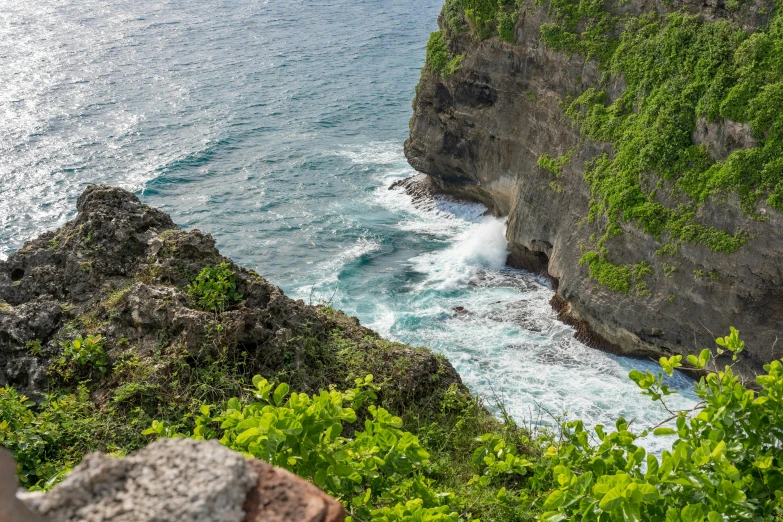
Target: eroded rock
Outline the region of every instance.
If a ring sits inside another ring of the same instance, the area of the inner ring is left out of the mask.
[[[59,229],[32,240],[0,264],[0,386],[9,385],[37,401],[52,384],[72,386],[74,381],[63,382],[62,372],[51,372],[53,362],[62,360],[62,345],[78,336],[101,335],[108,358],[108,371],[100,374],[88,368],[76,368],[74,378],[91,379],[93,397],[104,402],[128,376],[116,374],[112,369],[116,361],[134,359],[147,368],[143,384],[151,389],[166,386],[173,371],[182,376],[182,364],[191,369],[220,357],[244,360],[247,371],[270,376],[284,369],[291,385],[310,393],[318,390],[307,385],[325,377],[312,375],[314,371],[323,372],[325,359],[335,355],[322,352],[336,330],[346,333],[359,347],[378,335],[338,312],[327,313],[289,297],[256,273],[238,266],[218,252],[213,237],[198,230],[183,231],[166,214],[142,204],[136,196],[120,188],[92,184],[78,200],[78,217]],[[418,397],[461,382],[454,368],[444,359],[400,345],[392,345],[379,357],[391,372],[398,356],[412,365],[411,375],[422,376],[421,381],[405,385],[405,394]],[[202,310],[187,287],[203,268],[223,263],[235,274],[237,293],[243,297],[221,310]],[[347,386],[354,382],[344,367],[331,369],[330,379],[341,378]],[[427,372],[435,372],[439,379],[431,379]]]
[[[215,441],[201,441],[180,438],[161,440],[132,455],[117,459],[96,452],[87,455],[63,482],[46,494],[20,495],[24,503],[15,497],[14,463],[7,451],[0,453],[0,518],[3,522],[238,522],[342,522],[346,518],[342,505],[308,482],[286,471],[254,459],[246,459],[239,453],[228,449]]]
[[[345,512],[341,504],[324,493],[312,484],[283,469],[275,468],[264,462],[251,459],[250,464],[258,476],[257,486],[249,491],[244,507],[246,514],[244,522],[344,522]]]
[[[593,196],[584,178],[586,163],[604,153],[613,154],[610,145],[585,140],[562,109],[563,100],[590,87],[605,90],[611,101],[624,91],[621,78],[606,83],[596,61],[552,50],[541,42],[541,25],[551,22],[546,6],[539,8],[522,6],[513,44],[491,39],[478,42],[467,33],[453,34],[442,17],[439,22],[452,53],[461,55],[460,69],[444,78],[439,74],[424,74],[418,88],[405,151],[408,161],[417,171],[428,174],[439,192],[485,202],[499,215],[508,216],[509,264],[550,277],[560,299],[568,303],[567,317],[594,346],[610,346],[624,354],[640,356],[699,353],[702,348],[714,345],[715,335],[726,335],[731,325],[738,328],[748,347],[736,369],[750,378],[776,356],[776,340],[783,330],[783,215],[759,203],[760,219],[744,214],[736,198],[708,200],[698,211],[697,222],[728,232],[745,231],[750,240],[735,254],[718,254],[702,244],[682,244],[674,262],[658,254],[662,244],[629,223],[623,226],[624,233],[610,238],[606,243],[615,264],[631,265],[647,259],[653,269],[644,292],[617,293],[591,279],[588,265],[579,263],[585,249],[604,234],[604,221],[587,221]],[[621,14],[685,9],[712,19],[724,18],[751,30],[764,26],[770,15],[763,2],[752,2],[731,13],[722,2],[662,1],[630,1],[610,8]],[[692,138],[718,160],[755,143],[747,125],[724,121],[717,123],[698,122]],[[551,173],[538,166],[538,159],[544,154],[571,157],[554,184]],[[678,208],[677,192],[666,191],[664,181],[657,195],[669,207]]]

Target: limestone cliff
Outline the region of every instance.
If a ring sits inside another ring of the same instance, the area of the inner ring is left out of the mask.
[[[635,291],[617,291],[599,283],[582,260],[607,228],[606,215],[587,220],[595,194],[584,178],[590,162],[604,152],[610,158],[619,150],[616,144],[588,138],[564,111],[573,97],[593,86],[605,90],[611,103],[625,90],[624,78],[577,53],[554,50],[542,41],[542,26],[556,21],[553,2],[521,3],[509,43],[496,36],[482,40],[476,36],[474,20],[458,12],[460,31],[447,22],[449,1],[439,21],[450,56],[458,56],[456,71],[425,68],[417,92],[405,153],[412,167],[426,174],[445,192],[482,201],[493,208],[497,215],[508,216],[509,264],[547,273],[556,281],[557,293],[552,303],[564,319],[576,325],[583,340],[624,353],[642,356],[696,353],[735,325],[750,348],[744,363],[746,375],[757,370],[766,362],[783,354],[783,346],[774,347],[777,337],[783,333],[783,215],[760,200],[749,214],[730,190],[695,204],[695,222],[722,231],[741,231],[747,239],[735,252],[722,253],[696,241],[678,241],[673,253],[662,250],[669,235],[654,236],[632,221],[618,219],[618,230],[605,240],[606,256],[613,264],[630,266],[643,260],[645,268],[644,283]],[[621,7],[610,7],[618,16],[677,9],[702,15],[706,20],[729,19],[732,25],[750,32],[768,23],[772,2],[758,2],[731,13],[721,4],[673,4],[632,0]],[[756,145],[748,125],[719,118],[714,122],[693,118],[691,140],[718,162],[734,151]],[[680,200],[667,180],[658,183],[656,201],[666,208],[676,208]],[[562,158],[557,171],[541,167],[541,157]]]

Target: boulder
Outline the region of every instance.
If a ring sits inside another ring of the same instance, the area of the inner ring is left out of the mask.
[[[341,522],[346,518],[342,505],[308,482],[287,471],[244,456],[221,445],[217,442],[179,438],[161,440],[134,454],[121,458],[112,458],[99,452],[88,454],[63,482],[45,494],[21,494],[15,499],[14,463],[7,452],[0,455],[0,522],[11,522],[262,522]]]

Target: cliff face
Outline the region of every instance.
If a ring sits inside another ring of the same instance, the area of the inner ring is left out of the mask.
[[[77,383],[90,378],[92,395],[101,403],[116,395],[119,386],[133,386],[132,401],[149,396],[159,397],[151,406],[155,410],[172,393],[180,400],[192,392],[190,379],[197,383],[205,378],[198,373],[224,360],[239,361],[236,378],[248,382],[254,373],[283,377],[303,391],[315,391],[326,384],[350,385],[355,377],[373,373],[391,383],[387,395],[404,406],[461,381],[453,367],[444,359],[428,351],[386,341],[341,312],[291,299],[255,272],[238,267],[216,250],[214,238],[197,230],[181,231],[165,213],[142,204],[135,195],[118,188],[91,184],[78,199],[78,216],[58,230],[42,234],[0,263],[0,386],[11,386],[21,393],[39,398],[48,391],[73,388]],[[221,309],[203,309],[187,288],[203,268],[222,264],[232,272],[239,300]],[[100,335],[107,358],[96,368],[65,355],[63,346],[89,335]],[[406,362],[405,378],[385,374],[398,366],[400,361]]]
[[[620,75],[605,76],[598,62],[554,50],[541,41],[541,26],[554,21],[550,4],[520,7],[512,44],[493,38],[481,41],[472,37],[470,31],[454,32],[442,15],[439,22],[451,55],[462,55],[458,70],[447,76],[425,69],[418,89],[405,153],[413,168],[428,175],[444,192],[481,201],[493,207],[497,215],[508,216],[509,265],[548,273],[557,280],[557,295],[552,301],[562,318],[574,324],[583,340],[623,353],[644,356],[697,353],[735,325],[747,343],[749,355],[742,363],[749,374],[783,352],[774,348],[777,336],[783,333],[783,215],[762,202],[757,205],[755,218],[742,211],[737,196],[710,197],[696,207],[695,220],[717,230],[746,232],[748,240],[734,253],[718,253],[703,244],[682,241],[672,256],[660,253],[667,236],[656,238],[631,222],[619,221],[620,230],[605,241],[606,254],[615,265],[631,265],[642,260],[649,265],[641,291],[617,292],[591,278],[590,266],[579,261],[604,232],[608,219],[603,215],[587,220],[594,195],[584,177],[590,161],[605,152],[610,158],[618,150],[615,144],[588,139],[564,112],[569,100],[591,87],[604,89],[610,101],[617,99],[626,87]],[[748,125],[724,120],[710,123],[702,119],[693,122],[692,143],[705,145],[713,161],[725,159],[731,152],[756,145]],[[766,23],[768,10],[756,4],[731,17],[733,23],[750,31]],[[713,20],[729,16],[721,5],[679,6]],[[660,182],[656,200],[669,209],[680,204],[669,182]],[[633,0],[622,10],[633,15],[665,6]],[[560,174],[539,166],[540,157],[563,157]]]

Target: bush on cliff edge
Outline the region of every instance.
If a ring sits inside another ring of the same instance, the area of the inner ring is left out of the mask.
[[[625,419],[618,419],[612,432],[602,425],[587,431],[581,421],[563,422],[558,432],[540,432],[536,438],[506,417],[506,423],[476,422],[487,412],[455,386],[441,398],[440,416],[401,418],[377,405],[377,388],[371,376],[356,380],[354,387],[342,393],[332,388],[313,395],[291,393],[288,384],[274,384],[257,375],[243,400],[234,398],[216,405],[201,404],[199,415],[174,422],[153,421],[146,435],[216,438],[229,447],[286,468],[314,482],[344,503],[356,521],[377,521],[540,520],[711,522],[779,520],[783,513],[783,464],[780,453],[783,430],[783,364],[777,360],[766,366],[767,374],[757,377],[759,392],[747,388],[731,370],[745,348],[735,329],[728,336],[718,339],[717,356],[732,359],[721,368],[709,350],[688,358],[691,366],[708,371],[695,386],[701,400],[692,410],[675,412],[662,424],[634,433]],[[0,442],[15,452],[22,477],[49,476],[52,482],[64,471],[46,458],[47,446],[99,430],[83,393],[49,400],[39,409],[9,388],[0,389]],[[662,359],[660,373],[631,371],[630,376],[647,396],[664,404],[671,391],[663,379],[683,364],[681,355]],[[648,454],[636,441],[648,433],[673,438],[672,448],[658,456]]]

